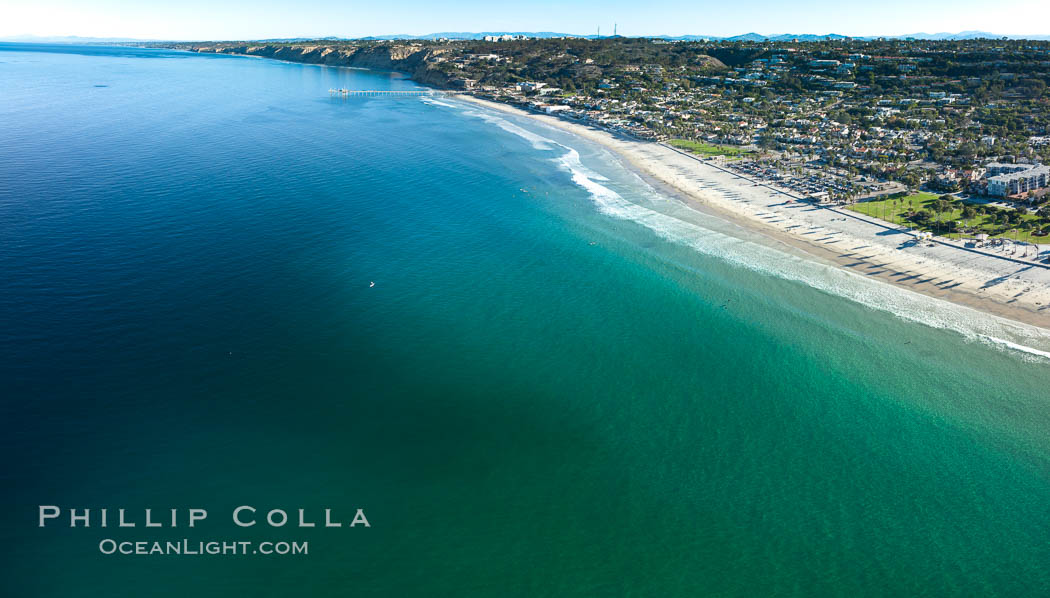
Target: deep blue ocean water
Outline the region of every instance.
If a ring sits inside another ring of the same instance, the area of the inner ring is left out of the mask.
[[[598,148],[560,132],[446,99],[332,99],[328,88],[395,89],[418,87],[401,75],[160,50],[0,44],[0,421],[3,595],[16,596],[595,596],[1046,596],[1050,591],[1050,371],[1047,361],[988,338],[1048,349],[1040,333],[854,276],[799,256],[659,194]],[[199,530],[37,528],[37,505],[85,508],[208,508],[209,525]],[[309,540],[309,556],[110,556],[99,554],[99,540],[185,538],[196,540]],[[369,529],[236,528],[227,513],[242,503],[260,508],[366,510]]]

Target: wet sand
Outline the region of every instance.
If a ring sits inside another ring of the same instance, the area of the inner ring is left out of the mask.
[[[827,263],[881,281],[990,314],[1044,328],[1050,328],[1050,270],[1033,264],[1014,262],[942,244],[929,247],[916,245],[912,233],[843,209],[828,209],[796,201],[776,188],[700,160],[662,144],[631,139],[595,127],[470,96],[458,96],[463,100],[526,118],[566,131],[604,146],[653,186],[703,212],[719,217]]]

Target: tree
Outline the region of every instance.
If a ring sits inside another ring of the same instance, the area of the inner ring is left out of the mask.
[[[963,219],[968,221],[968,226],[972,220],[977,216],[977,210],[973,206],[967,205],[963,207],[961,214]]]
[[[1028,254],[1030,234],[1035,224],[1031,221],[1024,221],[1018,227],[1024,232],[1025,238],[1025,256],[1029,255]]]

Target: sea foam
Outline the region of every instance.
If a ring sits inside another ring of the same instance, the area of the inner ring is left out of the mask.
[[[836,267],[794,255],[760,244],[717,232],[629,201],[617,192],[590,177],[588,169],[580,165],[578,152],[571,150],[556,161],[560,167],[569,173],[572,181],[587,191],[601,213],[643,225],[664,239],[751,270],[802,283],[875,309],[886,311],[903,319],[934,327],[953,330],[971,339],[1045,358],[1050,358],[1050,335],[1041,329],[994,316],[882,282]]]
[[[560,169],[568,173],[573,183],[586,190],[599,212],[611,217],[638,223],[666,240],[753,271],[800,283],[912,322],[956,332],[969,340],[981,342],[1002,350],[1009,350],[1040,361],[1050,359],[1050,333],[1043,329],[995,316],[863,276],[840,268],[706,228],[630,201],[606,184],[609,179],[583,165],[577,150],[531,131],[491,113],[467,108],[463,113],[486,121],[530,142],[536,150],[565,149],[564,153],[553,159]],[[637,177],[643,195],[666,200],[664,196]]]

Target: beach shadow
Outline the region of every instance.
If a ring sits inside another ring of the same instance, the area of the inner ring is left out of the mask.
[[[985,284],[981,286],[981,289],[985,289],[993,287],[1003,283],[1009,280],[1013,275],[1013,273],[1009,273],[989,280],[985,282]]]
[[[907,234],[902,231],[896,230],[882,230],[878,232],[877,231],[876,236],[887,236],[902,235]]]

